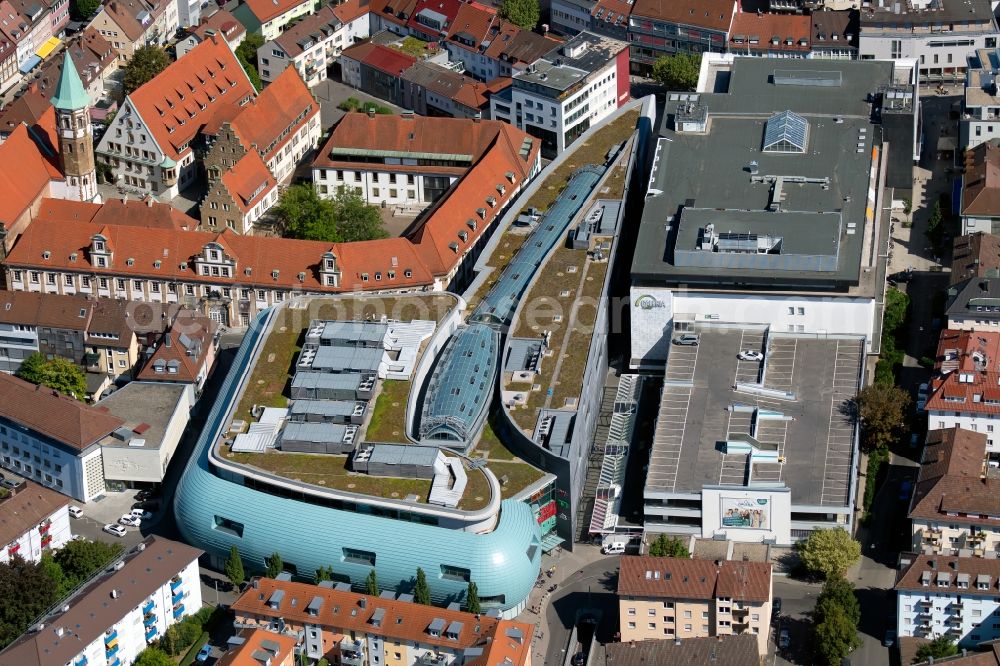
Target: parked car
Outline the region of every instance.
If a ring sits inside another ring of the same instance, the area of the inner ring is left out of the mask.
[[[209,644],[205,644],[199,651],[196,656],[196,661],[202,663],[207,661],[211,653],[212,648]]]
[[[125,514],[118,520],[118,524],[130,527],[134,527],[138,528],[141,524],[141,519],[131,514]]]
[[[71,504],[68,508],[68,514],[73,518],[81,518],[83,515],[83,510],[79,507]]]
[[[103,526],[103,531],[118,537],[126,537],[127,532],[121,525],[113,524],[107,524]]]
[[[891,629],[886,631],[883,642],[884,647],[891,647],[895,644],[897,636],[897,632]]]
[[[140,508],[133,508],[128,514],[142,521],[150,520],[154,516],[151,512],[144,510]]]
[[[699,337],[697,334],[685,333],[673,339],[671,343],[681,346],[697,346],[699,343]]]
[[[738,357],[740,360],[751,361],[763,361],[764,355],[762,352],[754,350],[746,350],[739,352]]]
[[[778,645],[780,649],[788,649],[790,645],[790,636],[787,628],[780,630],[778,641]]]

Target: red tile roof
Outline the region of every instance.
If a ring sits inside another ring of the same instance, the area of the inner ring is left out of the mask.
[[[70,503],[71,498],[37,484],[29,480],[25,480],[25,487],[13,490],[5,499],[0,499],[0,544],[4,548],[27,532],[37,527],[57,511]]]
[[[203,127],[230,119],[216,117],[220,113],[231,114],[234,109],[255,96],[254,89],[232,50],[221,36],[216,35],[205,40],[154,78],[128,96],[158,145],[171,158],[178,161],[180,147],[190,143]]]
[[[398,76],[416,62],[416,58],[386,46],[367,42],[344,49],[341,54],[342,56],[362,63],[368,66],[393,76]]]
[[[418,0],[413,8],[406,25],[413,32],[419,33],[433,41],[447,35],[449,31],[449,25],[453,23],[463,3],[459,0]],[[416,20],[419,13],[426,10],[446,17],[446,24],[440,32]]]
[[[52,106],[47,96],[38,91],[36,86],[32,84],[24,94],[0,111],[0,134],[8,135],[21,124],[32,126],[36,124],[39,120]]]
[[[124,421],[101,410],[60,394],[49,388],[32,384],[10,375],[0,373],[0,415],[25,427],[55,439],[72,447],[82,450],[97,442],[122,425]]]
[[[1000,216],[1000,145],[991,141],[987,141],[965,152],[964,160],[965,168],[961,201],[961,215]]]
[[[346,25],[353,21],[369,15],[371,8],[367,1],[357,0],[346,0],[332,7],[334,13],[341,22]]]
[[[414,8],[417,4],[417,0],[372,0],[369,8],[372,13],[378,14],[381,18],[401,26],[406,25],[408,18],[412,15]]]
[[[231,168],[222,174],[221,182],[244,215],[248,212],[270,193],[277,186],[274,178],[257,152],[250,150]]]
[[[953,255],[950,278],[950,284],[954,285],[967,279],[978,277],[995,277],[1000,275],[1000,236],[982,232],[978,232],[970,235],[961,236],[955,239],[953,245]]]
[[[238,37],[246,32],[245,27],[228,11],[223,9],[218,11],[208,18],[202,18],[198,26],[192,29],[191,33],[195,35],[200,42],[207,38],[207,31],[213,30],[221,34],[229,42],[235,41]]]
[[[632,13],[634,16],[662,21],[697,28],[699,27],[728,33],[732,24],[736,8],[736,0],[636,0]]]
[[[379,635],[388,640],[419,643],[455,650],[482,647],[483,658],[469,663],[493,666],[506,663],[516,666],[527,662],[534,632],[531,624],[431,606],[367,595],[304,583],[257,578],[230,607],[238,618],[259,619],[282,617],[288,623],[318,625],[335,631]],[[436,619],[443,620],[445,629],[457,621],[461,626],[456,638],[445,637],[443,629],[437,637],[430,634],[427,627]],[[267,603],[278,589],[284,593],[277,609],[271,608]],[[308,607],[317,596],[323,601],[316,615],[310,615]],[[383,618],[378,627],[370,621],[377,609],[383,609]]]
[[[730,39],[731,47],[743,51],[769,51],[776,50],[784,52],[809,52],[810,46],[811,20],[809,16],[800,14],[758,14],[754,12],[740,12],[735,15],[732,24]],[[777,36],[779,44],[775,45],[771,40]],[[758,43],[750,44],[750,38],[756,38]],[[733,41],[738,37],[742,39],[741,44]]]
[[[909,518],[916,519],[950,521],[959,520],[963,522],[994,527],[1000,526],[1000,479],[985,478],[987,434],[957,428],[929,431],[913,498],[910,503]]]
[[[903,554],[901,558],[900,569],[897,573],[896,590],[914,591],[919,593],[932,592],[937,595],[956,594],[973,597],[978,596],[997,597],[1000,580],[1000,560],[972,557],[960,557],[936,555],[925,555]],[[981,577],[987,588],[981,590],[977,588]],[[961,588],[958,584],[961,575],[966,585]]]
[[[620,25],[623,29],[627,28],[627,20],[632,11],[633,3],[628,0],[599,0],[591,10],[591,15],[599,20],[612,25]]]
[[[76,331],[86,335],[86,341],[102,346],[128,348],[135,339],[130,317],[131,306],[128,302],[109,299],[93,300],[81,295],[65,295],[17,291],[0,291],[0,322],[7,324],[21,324]],[[94,334],[105,334],[97,338]],[[117,337],[107,337],[110,333]]]
[[[255,147],[265,161],[272,159],[285,145],[301,127],[319,114],[319,106],[295,67],[288,67],[260,93],[258,97],[243,108],[231,123],[247,148]]]
[[[196,382],[201,377],[207,376],[209,368],[203,368],[209,357],[214,333],[219,326],[207,317],[187,312],[179,317],[164,334],[153,353],[139,373],[137,379],[144,381]],[[164,368],[172,364],[177,368],[176,372],[156,371],[161,362]]]
[[[169,0],[153,0],[149,2],[142,0],[112,0],[104,4],[103,9],[107,14],[123,31],[130,41],[136,42],[154,22],[148,21],[144,26],[138,16],[144,12],[149,12],[150,16],[154,19],[162,14],[169,4]]]
[[[336,6],[324,5],[319,10],[288,27],[278,36],[273,40],[291,59],[300,55],[304,52],[303,44],[313,44],[328,39],[335,34],[337,27],[343,23],[336,10],[345,5]],[[320,35],[319,39],[315,40],[310,37],[315,34]]]
[[[29,207],[40,197],[47,192],[51,180],[63,180],[58,170],[51,160],[55,159],[55,155],[43,151],[49,140],[45,134],[22,125],[13,131],[6,141],[0,145],[0,223],[8,230]],[[39,122],[43,127],[50,122],[54,128],[54,110],[50,107]]]
[[[643,556],[623,556],[620,561],[617,594],[631,596],[707,600],[722,596],[727,596],[740,601],[765,602],[771,600],[771,565],[767,563],[740,561],[724,561],[717,565],[714,561],[705,560]]]
[[[312,4],[312,0],[245,0],[245,4],[252,13],[262,24],[286,13],[299,6],[307,3]]]
[[[102,225],[117,225],[151,227],[180,230],[195,229],[199,222],[170,205],[158,202],[150,196],[143,200],[112,198],[101,204],[47,198],[43,199],[36,219],[69,220],[80,220]]]
[[[297,639],[286,634],[280,634],[262,629],[244,630],[237,635],[244,640],[243,642],[233,646],[217,662],[218,666],[261,666],[262,661],[254,655],[261,654],[266,654],[270,656],[269,664],[281,664],[291,656],[297,643]],[[263,646],[267,642],[277,646],[277,653],[272,653]]]
[[[929,397],[926,407],[927,411],[959,411],[983,414],[1000,414],[1000,396],[996,390],[1000,382],[1000,333],[949,330],[942,331],[937,350],[936,369],[938,373],[929,383]]]

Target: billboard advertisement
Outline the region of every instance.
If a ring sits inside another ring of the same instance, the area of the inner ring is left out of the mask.
[[[766,497],[736,498],[730,497],[720,497],[721,527],[767,530],[771,530],[771,509],[770,498]]]

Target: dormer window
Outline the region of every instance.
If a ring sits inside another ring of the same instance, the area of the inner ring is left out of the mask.
[[[208,252],[208,259],[211,261],[220,261],[220,253],[218,250],[210,249]]]

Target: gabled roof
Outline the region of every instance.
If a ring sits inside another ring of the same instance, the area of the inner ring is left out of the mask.
[[[56,155],[44,153],[42,148],[47,142],[47,136],[41,132],[32,132],[26,125],[21,125],[13,131],[6,141],[0,145],[0,223],[8,230],[33,202],[45,193],[51,180],[62,180],[61,174],[53,163]],[[54,135],[54,110],[50,107],[39,122],[41,127],[51,126],[52,135]]]
[[[257,19],[262,24],[284,14],[301,5],[306,4],[312,4],[314,0],[245,0],[246,6]]]
[[[295,67],[288,67],[252,101],[240,110],[231,123],[246,149],[255,148],[267,162],[293,137],[300,127],[319,113],[319,106]]]
[[[360,19],[369,15],[371,8],[366,0],[346,0],[332,8],[335,15],[345,25],[355,20]]]
[[[658,665],[697,666],[759,666],[761,659],[758,654],[757,637],[752,634],[687,638],[680,640],[668,639],[610,643],[605,646],[608,659],[607,663],[616,666],[651,666]]]
[[[270,658],[272,664],[281,664],[292,655],[297,642],[296,638],[285,634],[276,633],[263,629],[244,629],[237,634],[242,641],[232,646],[217,662],[218,666],[261,666],[262,660],[261,655]]]
[[[406,24],[411,30],[432,38],[432,42],[448,34],[450,27],[463,3],[459,0],[417,0],[409,19]],[[439,19],[444,18],[445,24],[441,31],[436,30],[417,19],[422,15]]]
[[[43,386],[37,386],[13,376],[0,373],[0,395],[4,396],[0,404],[0,416],[54,439],[76,449],[83,450],[99,441],[124,423],[121,419]]]
[[[366,42],[343,50],[340,56],[352,59],[372,68],[393,76],[398,76],[416,62],[416,58],[392,48],[370,42]]]
[[[65,51],[59,79],[56,87],[54,96],[50,100],[56,109],[65,110],[77,110],[89,107],[90,100],[74,63],[70,51]]]
[[[894,590],[907,591],[923,594],[931,592],[942,596],[959,594],[965,597],[995,597],[998,593],[998,581],[1000,581],[1000,560],[977,557],[961,557],[938,555],[916,555],[904,552],[901,556],[901,561]],[[984,589],[977,588],[980,583],[986,584]]]
[[[736,0],[636,0],[632,15],[680,25],[704,28],[728,33],[731,27],[736,8]]]
[[[156,348],[136,378],[141,381],[164,381],[186,383],[193,383],[207,375],[209,368],[205,367],[218,325],[205,316],[186,313],[186,316],[179,316],[158,342]],[[175,369],[168,372],[167,368]]]
[[[401,79],[422,87],[438,96],[450,99],[470,109],[484,109],[489,103],[489,95],[511,85],[510,77],[499,77],[488,83],[484,83],[464,74],[459,73],[432,62],[418,61],[401,75]]]
[[[406,25],[407,21],[412,14],[417,4],[417,0],[372,0],[370,6],[370,11],[377,14],[382,18],[401,26]]]
[[[225,39],[215,34],[198,45],[183,57],[172,63],[161,73],[132,93],[127,98],[141,117],[160,148],[173,160],[181,158],[178,149],[192,140],[204,126],[212,124],[222,124],[218,114],[230,114],[247,100],[255,96],[254,88]]]
[[[0,322],[7,324],[20,324],[83,332],[87,330],[92,315],[94,302],[79,295],[46,294],[35,292],[0,291]]]
[[[169,4],[169,0],[154,0],[150,2],[143,0],[111,0],[103,5],[102,9],[112,21],[120,27],[130,41],[137,42],[142,36],[154,23],[153,19],[162,14]],[[144,26],[144,19],[147,19]]]
[[[0,543],[4,547],[32,529],[37,527],[58,510],[70,503],[70,497],[25,479],[25,486],[14,491],[4,499],[0,499]]]
[[[742,561],[723,561],[717,564],[713,560],[643,556],[622,556],[620,564],[617,595],[681,599],[706,600],[726,595],[737,601],[764,602],[771,600],[771,583],[772,567],[769,563]]]
[[[257,152],[251,149],[231,168],[225,171],[221,177],[221,183],[239,208],[245,214],[255,206],[276,187],[276,183],[272,175]],[[295,68],[287,68],[293,72]]]
[[[227,10],[221,9],[207,18],[202,18],[198,26],[189,31],[196,37],[197,41],[203,41],[209,36],[207,31],[214,31],[222,36],[229,42],[233,42],[246,32],[245,27]]]
[[[66,221],[73,220],[89,221],[99,225],[121,225],[182,230],[195,229],[199,222],[171,205],[157,202],[151,196],[142,201],[127,198],[121,199],[115,198],[109,199],[102,204],[47,198],[42,200],[36,220],[43,219]]]
[[[929,412],[944,411],[958,411],[990,415],[1000,415],[1000,333],[945,330],[941,334],[937,350],[936,368],[939,374],[930,380],[926,408]]]
[[[501,25],[501,31],[486,49],[485,55],[495,59],[502,59],[511,64],[530,64],[541,58],[562,42],[551,35],[542,36],[530,30],[523,30],[512,24],[503,21]]]
[[[857,48],[860,25],[859,12],[855,10],[839,10],[837,11],[817,11],[810,14],[811,24],[811,45],[813,49],[833,48],[842,49],[849,47]]]
[[[758,14],[754,12],[739,12],[734,17],[729,39],[731,44],[738,41],[733,47],[745,52],[745,49],[765,51],[776,50],[784,52],[808,52],[810,48],[810,34],[811,20],[809,16],[800,14]],[[778,44],[772,43],[776,37]]]
[[[995,139],[983,143],[965,152],[965,169],[960,214],[965,215],[991,216],[1000,216],[1000,140]]]
[[[1000,526],[1000,479],[987,478],[985,474],[987,434],[958,428],[943,429],[928,432],[915,491],[910,503],[909,518],[915,519],[947,521],[957,519],[975,524]]]
[[[985,277],[1000,277],[1000,236],[982,232],[976,233],[955,238],[953,244],[953,256],[950,279],[952,285],[970,278]]]
[[[995,320],[1000,319],[1000,277],[988,277],[971,278],[953,285],[949,287],[945,311],[948,318],[973,316],[981,320]]]
[[[633,3],[626,0],[599,0],[591,9],[591,16],[598,21],[617,26],[624,30],[628,28],[628,19],[632,11]]]
[[[344,5],[334,7],[325,4],[314,14],[307,16],[288,28],[273,40],[290,58],[295,58],[313,45],[333,38],[343,23],[335,11]]]
[[[30,127],[35,125],[52,106],[47,96],[38,90],[36,85],[31,85],[22,96],[0,110],[0,134],[7,137],[19,126],[24,124]]]

